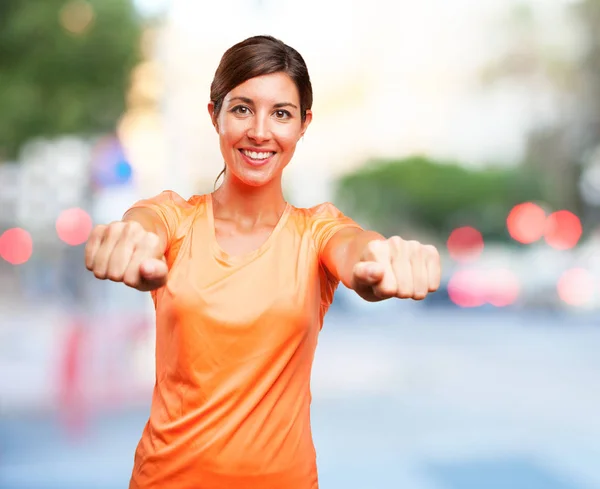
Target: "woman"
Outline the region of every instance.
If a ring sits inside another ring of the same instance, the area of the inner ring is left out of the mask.
[[[223,183],[215,192],[187,199],[168,191],[133,205],[121,221],[95,228],[86,246],[86,266],[98,278],[121,282],[142,291],[151,291],[156,310],[156,379],[150,416],[137,449],[130,489],[314,489],[318,487],[315,453],[310,428],[310,375],[318,335],[339,281],[370,302],[396,297],[422,299],[440,285],[439,255],[433,247],[364,230],[329,203],[306,209],[297,208],[284,201],[281,174],[291,159],[297,143],[311,123],[312,88],[305,62],[297,51],[272,37],[257,35],[234,46],[225,53],[213,79],[208,110],[217,133],[225,163]]]

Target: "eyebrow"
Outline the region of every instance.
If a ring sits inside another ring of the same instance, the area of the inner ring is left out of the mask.
[[[234,97],[230,99],[230,102],[236,101],[240,101],[249,105],[254,105],[254,103],[252,99],[246,97],[238,96],[239,97]],[[290,102],[281,102],[273,105],[274,108],[293,107],[291,108],[298,109],[298,107],[294,104]]]

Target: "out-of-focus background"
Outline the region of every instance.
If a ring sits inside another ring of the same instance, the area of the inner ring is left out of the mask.
[[[118,284],[96,281],[83,267],[83,245],[93,225],[118,219],[133,201],[171,188],[185,197],[210,191],[223,163],[206,109],[211,79],[225,49],[253,34],[273,34],[299,50],[309,65],[315,91],[314,120],[285,177],[290,202],[301,207],[329,200],[367,227],[437,244],[444,258],[443,289],[422,303],[399,301],[368,305],[340,287],[321,336],[313,376],[313,421],[322,489],[600,489],[600,280],[600,0],[422,0],[418,1],[166,0],[1,0],[0,7],[0,488],[5,489],[115,489],[127,487],[135,447],[148,414],[153,380],[153,310],[149,297]]]

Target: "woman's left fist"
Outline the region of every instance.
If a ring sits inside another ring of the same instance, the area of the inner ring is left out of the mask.
[[[407,241],[397,236],[384,240],[374,240],[368,243],[363,252],[360,261],[354,266],[352,285],[357,292],[366,299],[375,301],[394,297],[408,299],[421,300],[425,298],[428,293],[436,291],[440,286],[441,272],[440,255],[435,247],[430,245],[424,245],[416,241]]]

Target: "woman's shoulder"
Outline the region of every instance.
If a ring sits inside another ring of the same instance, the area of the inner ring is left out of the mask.
[[[145,200],[150,201],[156,204],[174,205],[183,209],[187,209],[192,208],[206,201],[207,195],[205,194],[196,194],[186,199],[174,190],[163,190],[158,194]]]
[[[172,190],[164,190],[157,194],[151,197],[139,200],[132,205],[129,210],[136,208],[144,208],[152,211],[158,215],[169,228],[175,229],[183,222],[198,215],[205,207],[206,195],[194,195],[187,199],[183,197],[178,193]]]
[[[331,202],[321,202],[323,203],[316,204],[310,207],[296,207],[292,206],[295,213],[304,217],[308,219],[339,218],[344,217],[343,213]]]
[[[186,199],[174,190],[164,190],[159,193],[151,197],[145,198],[136,202],[132,207],[145,207],[165,212],[174,212],[181,216],[193,213],[203,207],[207,199],[207,194],[196,194]]]

